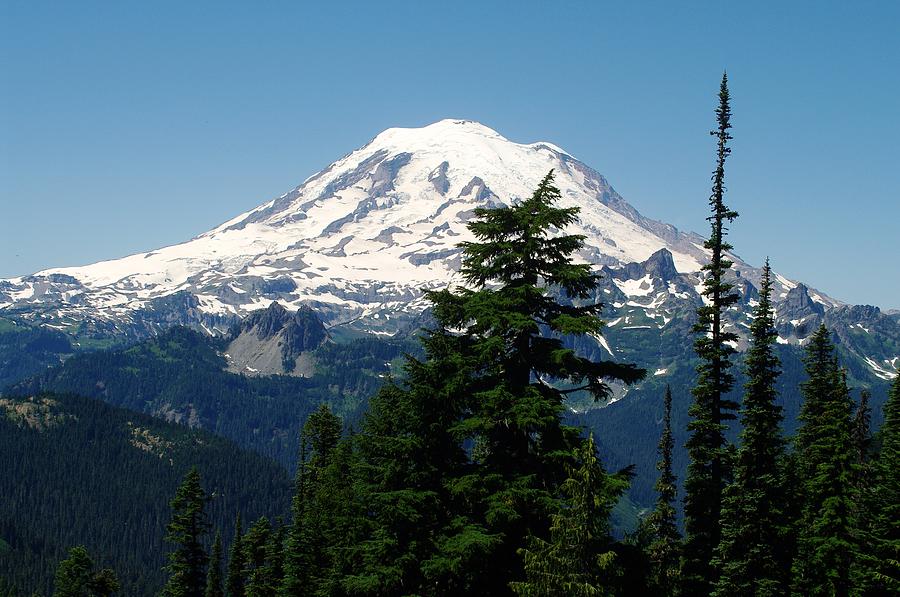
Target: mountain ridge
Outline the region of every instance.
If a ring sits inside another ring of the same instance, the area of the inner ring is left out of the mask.
[[[541,178],[554,169],[562,206],[580,208],[579,220],[564,232],[585,235],[585,246],[577,258],[597,266],[608,280],[597,297],[610,305],[603,315],[628,322],[628,309],[638,309],[660,329],[677,317],[691,317],[700,298],[700,269],[707,256],[702,237],[644,216],[620,196],[603,175],[550,142],[515,143],[475,121],[446,119],[421,128],[391,128],[281,195],[183,243],[82,267],[50,269],[28,276],[0,281],[0,311],[78,335],[146,337],[174,324],[188,325],[215,335],[226,335],[237,321],[268,307],[273,301],[292,311],[312,307],[327,328],[390,336],[408,334],[420,325],[428,306],[422,290],[461,284],[459,242],[473,238],[466,226],[477,207],[501,207],[529,196]],[[775,274],[774,295],[781,326],[780,342],[801,345],[813,325],[840,312],[848,329],[868,317],[816,289]],[[734,314],[734,328],[744,336],[760,271],[733,254],[732,279],[742,296],[742,311]],[[879,325],[892,339],[889,347],[860,354],[876,374],[887,375],[900,354],[893,339],[900,338],[900,320],[884,313]]]

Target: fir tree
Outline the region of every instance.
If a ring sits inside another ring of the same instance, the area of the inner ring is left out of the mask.
[[[95,564],[84,546],[76,546],[69,550],[67,558],[61,561],[57,569],[54,582],[54,597],[109,597],[121,588],[114,572],[108,568],[95,571]]]
[[[515,594],[530,597],[555,597],[561,595],[580,597],[612,595],[618,573],[616,569],[615,554],[611,549],[608,520],[611,510],[628,486],[628,475],[608,476],[597,458],[593,436],[576,449],[575,460],[579,465],[569,467],[569,477],[560,488],[565,500],[565,506],[552,516],[549,541],[533,536],[529,538],[528,547],[520,551],[524,559],[526,581],[510,583]]]
[[[733,388],[734,378],[730,372],[731,358],[735,351],[729,343],[737,340],[736,334],[725,330],[724,314],[739,300],[731,285],[724,279],[732,263],[725,254],[733,247],[725,240],[727,225],[739,215],[724,204],[725,161],[732,151],[729,147],[731,123],[730,95],[727,84],[727,75],[723,75],[719,93],[719,105],[716,111],[718,128],[710,133],[717,138],[717,164],[712,177],[713,185],[709,203],[713,214],[707,218],[711,223],[711,235],[704,245],[711,253],[710,262],[702,267],[706,274],[703,293],[708,302],[697,309],[695,350],[700,360],[697,383],[693,390],[694,400],[689,412],[692,419],[688,426],[691,435],[686,445],[690,459],[685,482],[684,516],[686,532],[682,573],[684,594],[700,595],[709,593],[716,581],[715,571],[710,564],[714,550],[719,542],[719,523],[723,486],[730,476],[725,421],[733,419],[737,404],[724,397]]]
[[[578,304],[589,300],[597,284],[598,274],[591,273],[589,264],[573,264],[571,256],[581,248],[584,237],[575,235],[551,236],[551,230],[563,230],[576,220],[578,209],[553,206],[560,197],[551,172],[542,180],[532,197],[506,209],[476,209],[476,219],[468,225],[477,241],[460,244],[464,251],[461,273],[471,288],[428,293],[436,320],[443,329],[456,330],[472,341],[466,348],[479,365],[470,389],[468,411],[458,427],[473,443],[473,471],[457,483],[467,488],[468,500],[483,509],[476,520],[483,523],[488,533],[502,535],[502,541],[489,557],[495,570],[509,571],[512,579],[521,578],[521,563],[516,551],[528,535],[545,536],[550,515],[556,510],[555,488],[566,478],[566,465],[579,441],[578,429],[561,424],[564,395],[586,391],[601,401],[611,394],[605,379],[635,382],[645,373],[633,365],[591,361],[564,347],[561,336],[599,334],[603,325],[598,315],[602,305],[590,303],[580,306],[555,299],[552,289]],[[510,579],[496,573],[483,580],[481,591],[502,595]],[[568,389],[560,389],[551,382],[569,383]]]
[[[203,544],[204,537],[209,529],[205,508],[208,498],[202,487],[199,472],[194,468],[188,472],[171,503],[172,518],[166,529],[165,540],[176,545],[175,550],[169,554],[166,569],[170,575],[162,594],[166,597],[200,597],[204,592],[206,581],[206,568],[208,557]]]
[[[672,456],[674,445],[671,424],[672,395],[670,388],[667,384],[664,399],[663,429],[659,441],[658,450],[660,458],[656,468],[661,472],[654,487],[658,495],[654,511],[646,518],[645,525],[649,533],[650,543],[647,550],[651,567],[650,574],[650,583],[657,595],[662,597],[675,595],[677,590],[681,544],[681,537],[677,527],[675,504],[677,493],[677,480],[672,469]]]
[[[221,533],[217,532],[212,547],[207,575],[206,587],[204,597],[224,597],[223,582],[222,557],[222,542]]]
[[[231,545],[227,570],[226,583],[226,595],[229,597],[245,597],[245,588],[244,566],[245,562],[243,544],[243,536],[242,519],[239,512],[236,517],[234,538]]]
[[[805,362],[809,379],[801,386],[804,400],[800,415],[801,426],[796,438],[801,486],[802,508],[796,556],[793,567],[793,592],[813,596],[821,595],[838,596],[849,595],[851,590],[850,572],[854,552],[853,493],[856,454],[851,440],[851,415],[852,405],[844,373],[839,369],[827,328],[823,324],[810,339]]]
[[[784,511],[787,492],[781,472],[784,459],[785,444],[780,427],[783,418],[780,407],[776,405],[777,392],[775,385],[780,372],[780,362],[774,350],[777,335],[771,301],[771,271],[767,260],[763,273],[759,299],[750,329],[750,345],[745,358],[745,372],[747,379],[741,412],[740,446],[736,453],[733,482],[725,489],[721,514],[721,539],[713,562],[720,575],[713,596],[764,596],[787,595],[790,579],[790,553],[785,551],[788,522]]]

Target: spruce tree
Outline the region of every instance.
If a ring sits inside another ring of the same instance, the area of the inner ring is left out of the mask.
[[[665,597],[675,595],[678,587],[679,564],[681,547],[681,537],[677,527],[677,517],[674,504],[677,496],[677,480],[672,469],[672,456],[674,445],[671,423],[672,397],[670,388],[667,384],[664,399],[663,427],[658,446],[660,461],[656,464],[660,474],[654,486],[658,496],[654,510],[646,519],[645,527],[649,532],[650,543],[647,549],[651,566],[650,575],[650,584],[658,596]]]
[[[165,597],[199,597],[203,595],[206,583],[206,567],[208,559],[203,542],[209,527],[205,510],[208,498],[202,487],[200,475],[196,468],[192,468],[187,474],[171,502],[172,518],[166,529],[165,540],[176,545],[175,550],[169,554],[166,569],[170,576],[161,594]]]
[[[529,537],[528,546],[520,551],[523,557],[526,580],[511,583],[511,587],[517,595],[529,597],[555,597],[561,595],[576,597],[588,597],[613,595],[618,575],[608,521],[611,510],[628,486],[628,474],[614,476],[606,474],[596,455],[594,440],[592,435],[575,450],[574,459],[578,464],[569,466],[569,476],[560,489],[566,505],[552,516],[549,541],[533,536]]]
[[[210,556],[205,593],[203,597],[224,597],[222,561],[222,542],[221,533],[217,531],[213,544]]]
[[[229,597],[245,597],[244,559],[242,519],[240,512],[236,516],[234,537],[230,549],[226,580],[226,595]]]
[[[851,438],[851,418],[852,404],[844,373],[840,370],[827,329],[822,325],[812,336],[808,345],[805,361],[809,379],[802,384],[803,402],[800,415],[801,426],[796,437],[802,502],[797,551],[793,566],[792,590],[796,593],[811,596],[824,595],[841,597],[851,593],[851,567],[856,548],[854,538],[853,503],[856,455]]]
[[[55,575],[53,597],[109,597],[121,588],[113,570],[106,568],[99,570],[95,570],[95,564],[84,546],[77,546],[70,549],[66,558],[60,562]]]
[[[734,377],[729,371],[735,350],[730,343],[737,340],[737,334],[725,330],[725,314],[738,300],[732,285],[724,279],[732,263],[726,256],[732,247],[725,239],[727,224],[739,215],[724,204],[725,161],[732,151],[729,147],[731,123],[730,95],[727,84],[727,75],[723,75],[719,93],[719,105],[716,111],[718,128],[710,133],[717,138],[717,164],[712,176],[713,186],[709,202],[712,213],[707,219],[711,222],[711,234],[703,246],[711,252],[710,262],[702,267],[705,274],[703,295],[707,302],[697,309],[695,351],[700,359],[697,382],[693,390],[694,401],[688,412],[693,420],[687,425],[691,435],[686,445],[690,458],[685,481],[684,515],[686,532],[682,573],[683,592],[692,596],[710,593],[716,581],[716,574],[710,562],[720,538],[719,523],[723,488],[730,475],[725,421],[733,419],[737,404],[725,397],[733,387]]]
[[[506,209],[476,209],[476,218],[467,225],[477,240],[463,243],[462,274],[470,288],[428,293],[435,318],[444,329],[457,330],[472,341],[466,350],[480,364],[471,388],[469,409],[459,427],[472,443],[472,474],[460,478],[459,485],[467,487],[468,499],[482,510],[477,519],[489,533],[502,535],[502,541],[489,556],[494,569],[509,572],[485,577],[480,590],[488,594],[504,594],[509,581],[522,577],[522,566],[516,551],[529,535],[546,536],[550,516],[558,506],[553,492],[566,479],[566,464],[580,441],[578,430],[562,423],[563,402],[567,393],[587,392],[600,401],[611,395],[605,379],[631,383],[643,377],[644,371],[632,365],[591,361],[564,347],[562,336],[581,336],[601,333],[600,304],[589,302],[598,280],[588,264],[574,264],[571,257],[582,247],[584,236],[550,234],[555,230],[563,230],[576,220],[578,209],[553,206],[561,198],[551,172],[542,180],[531,197]],[[553,383],[569,384],[562,390]]]
[[[736,453],[733,482],[725,489],[721,514],[721,539],[713,561],[720,575],[713,596],[762,596],[787,595],[790,581],[790,553],[785,553],[787,522],[785,513],[786,487],[781,472],[785,455],[785,442],[781,433],[782,411],[776,404],[777,392],[775,385],[780,372],[780,363],[774,349],[777,336],[771,299],[771,271],[767,260],[763,273],[759,297],[750,329],[750,346],[746,354],[744,369],[747,379],[741,411],[740,446]]]

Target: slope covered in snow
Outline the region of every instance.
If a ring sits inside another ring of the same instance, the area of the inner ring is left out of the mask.
[[[508,205],[529,195],[551,168],[562,194],[561,205],[580,207],[579,221],[565,232],[586,235],[585,248],[578,257],[605,269],[612,284],[603,290],[621,298],[611,304],[641,309],[664,326],[674,315],[675,303],[690,305],[699,300],[699,271],[706,258],[702,237],[645,217],[620,197],[601,174],[550,142],[514,143],[482,124],[464,120],[445,120],[420,128],[392,128],[304,181],[300,186],[182,244],[81,267],[51,269],[29,276],[0,282],[0,309],[50,326],[93,330],[99,333],[142,333],[179,322],[221,332],[236,320],[277,301],[293,311],[306,304],[317,311],[329,327],[346,325],[363,331],[390,334],[414,326],[426,305],[420,290],[460,282],[456,274],[461,259],[457,243],[471,238],[466,226],[476,207]],[[828,297],[778,275],[776,296],[801,310],[816,304],[819,312],[841,306]],[[739,288],[751,299],[759,271],[735,257]]]

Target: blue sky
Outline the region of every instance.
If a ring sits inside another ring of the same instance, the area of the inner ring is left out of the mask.
[[[775,269],[846,301],[900,309],[900,2],[727,3],[723,2],[350,2],[336,3],[260,2],[56,2],[4,0],[0,14],[0,276],[20,275],[48,267],[88,263],[183,241],[285,191],[390,126],[419,126],[447,117],[479,120],[518,142],[553,141],[606,175],[618,191],[645,215],[703,233],[715,146],[709,135],[721,70],[728,69],[734,101],[734,152],[727,169],[728,203],[742,214],[731,230],[737,254],[757,265],[769,254]]]

